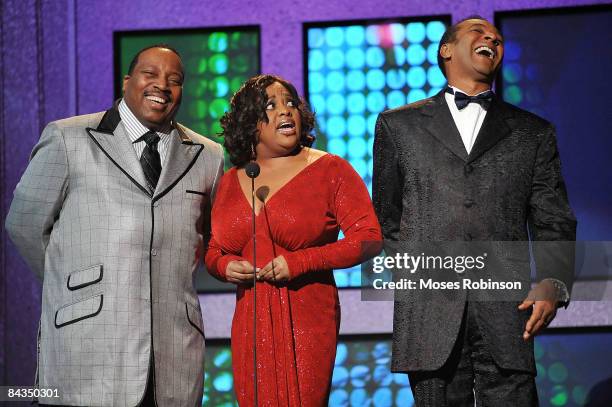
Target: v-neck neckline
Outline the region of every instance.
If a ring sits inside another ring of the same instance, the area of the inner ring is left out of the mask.
[[[288,185],[292,183],[308,170],[326,157],[330,156],[332,154],[326,153],[315,160],[306,166],[298,172],[286,182],[281,186],[271,195],[267,198],[265,202],[260,209],[259,213],[255,213],[256,218],[261,214],[261,210],[265,205],[269,205],[273,198],[283,191]],[[238,176],[238,169],[236,168],[234,172],[234,180],[238,189],[242,195],[243,199],[250,211],[254,210],[253,209],[250,198],[244,191],[240,183]]]

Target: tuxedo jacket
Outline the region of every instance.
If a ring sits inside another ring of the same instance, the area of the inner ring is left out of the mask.
[[[551,123],[494,97],[471,152],[467,153],[444,97],[444,91],[431,98],[381,113],[376,123],[374,151],[373,199],[385,240],[398,242],[485,241],[526,241],[530,240],[575,241],[576,222],[569,205],[561,170],[554,129]],[[402,372],[440,369],[448,358],[459,333],[467,294],[460,291],[454,295],[442,296],[435,301],[424,301],[418,295],[406,292],[395,301],[392,364],[392,371]],[[474,308],[484,340],[496,363],[505,368],[534,372],[533,343],[523,341],[522,335],[531,311],[518,311],[518,302],[491,302],[478,302]],[[559,277],[542,273],[537,278]],[[573,265],[573,252],[568,260]],[[572,282],[564,278],[567,286]]]
[[[6,223],[10,237],[32,270],[43,282],[38,355],[38,383],[41,388],[57,388],[61,398],[41,398],[40,403],[48,404],[103,406],[136,406],[143,397],[150,365],[153,369],[156,399],[159,406],[200,406],[202,397],[204,369],[204,330],[198,297],[192,283],[208,235],[211,201],[223,170],[223,152],[221,146],[180,125],[174,131],[156,190],[149,189],[140,163],[115,106],[110,111],[74,117],[50,123],[34,148],[27,168],[16,188]]]

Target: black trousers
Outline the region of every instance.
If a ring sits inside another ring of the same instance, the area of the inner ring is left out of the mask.
[[[468,302],[465,309],[461,326],[460,333],[448,360],[441,368],[435,371],[420,371],[408,373],[409,379],[415,402],[416,407],[487,407],[531,407],[538,406],[538,401],[534,375],[526,372],[503,369],[496,364],[486,346],[477,323],[475,307]]]

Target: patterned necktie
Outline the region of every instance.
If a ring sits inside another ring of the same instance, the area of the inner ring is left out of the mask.
[[[488,109],[493,98],[494,93],[490,90],[479,94],[475,96],[470,96],[463,93],[459,91],[455,91],[451,88],[449,86],[446,90],[447,93],[454,94],[454,98],[456,106],[460,110],[464,109],[469,103],[477,103],[481,105],[484,109]]]
[[[148,183],[153,191],[156,187],[162,170],[160,155],[157,148],[160,138],[155,131],[149,131],[139,138],[134,143],[142,141],[145,141],[146,145],[141,155],[140,160],[144,173]]]

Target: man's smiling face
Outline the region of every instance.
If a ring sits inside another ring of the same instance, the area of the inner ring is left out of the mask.
[[[444,45],[441,50],[441,55],[446,61],[447,78],[456,77],[467,78],[475,80],[492,82],[503,58],[504,49],[502,36],[494,26],[485,20],[475,19],[470,19],[460,23],[457,29],[455,40]]]
[[[142,124],[151,129],[156,130],[169,124],[176,114],[181,102],[183,81],[184,76],[182,63],[178,55],[171,50],[164,48],[152,48],[144,51],[139,55],[138,60],[132,72],[124,77],[123,88],[125,102],[136,117]]]

